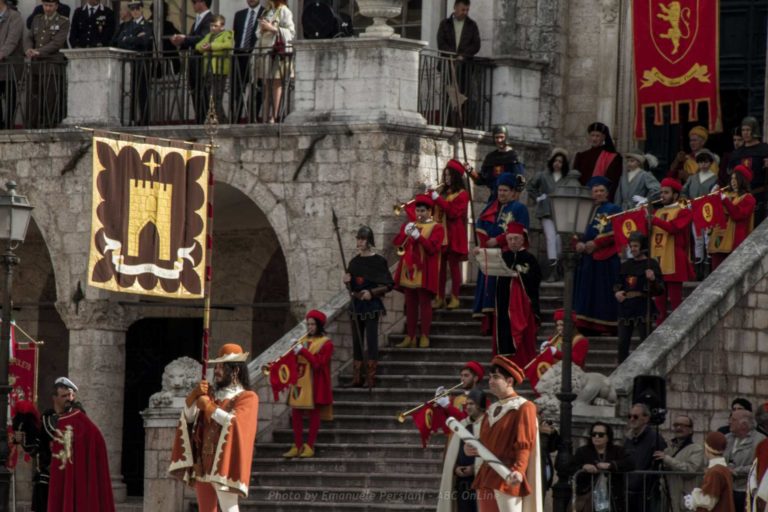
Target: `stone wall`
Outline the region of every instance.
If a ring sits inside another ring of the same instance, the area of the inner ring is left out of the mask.
[[[731,399],[744,396],[756,404],[767,400],[768,380],[768,259],[768,224],[764,223],[695,290],[667,320],[648,337],[612,375],[612,382],[627,394],[620,409],[625,412],[629,405],[633,377],[644,374],[664,376],[667,380],[668,429],[674,414],[685,412],[694,418],[696,432],[701,433],[725,425]]]

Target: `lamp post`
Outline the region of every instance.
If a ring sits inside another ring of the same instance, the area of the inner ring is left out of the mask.
[[[555,225],[559,235],[563,237],[564,283],[564,329],[562,345],[562,375],[561,392],[556,396],[560,401],[560,424],[561,444],[558,450],[556,465],[559,481],[553,486],[554,512],[566,512],[571,498],[570,475],[568,470],[572,455],[572,403],[576,396],[572,391],[572,353],[573,323],[571,318],[573,305],[574,272],[577,256],[571,243],[571,238],[585,228],[591,219],[594,207],[590,191],[579,183],[580,172],[572,170],[558,182],[556,188],[549,196],[551,200]]]
[[[7,416],[9,395],[11,388],[9,384],[9,368],[11,323],[12,319],[11,310],[11,294],[13,267],[19,263],[19,259],[13,252],[16,247],[24,241],[31,216],[32,207],[24,196],[17,195],[15,191],[16,183],[10,180],[6,185],[6,194],[0,196],[0,242],[4,242],[3,254],[0,258],[5,269],[5,282],[2,313],[2,323],[0,327],[0,430],[0,497],[0,511],[9,510],[10,485],[10,473],[7,468],[8,450],[8,439],[5,431],[8,420]]]

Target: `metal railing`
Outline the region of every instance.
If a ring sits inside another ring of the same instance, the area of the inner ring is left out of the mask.
[[[66,86],[66,61],[27,60],[20,58],[11,58],[0,62],[0,130],[17,129],[43,129],[57,127],[66,116],[67,91]]]
[[[641,471],[619,472],[599,471],[593,474],[581,469],[571,476],[572,492],[572,512],[687,512],[683,502],[683,495],[690,494],[691,488],[700,486],[703,473],[672,471]]]
[[[294,70],[293,50],[289,47],[284,55],[275,55],[271,49],[217,56],[202,55],[191,51],[155,53],[138,53],[127,57],[122,62],[120,119],[123,126],[186,124],[204,124],[212,97],[219,124],[246,124],[264,122],[279,122],[290,112]]]
[[[478,58],[459,60],[452,54],[425,50],[420,53],[419,68],[418,111],[426,118],[428,124],[446,127],[457,127],[459,123],[458,113],[451,99],[455,98],[454,87],[454,80],[459,93],[459,101],[464,100],[461,107],[464,128],[489,131],[491,123],[491,108],[493,91],[492,87],[494,64],[490,59]]]

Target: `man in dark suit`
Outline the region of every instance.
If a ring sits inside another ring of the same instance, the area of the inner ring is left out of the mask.
[[[171,41],[177,48],[192,51],[189,62],[189,81],[195,113],[195,119],[198,124],[204,123],[207,112],[208,100],[205,96],[205,90],[203,81],[202,56],[194,52],[195,45],[210,32],[210,26],[213,16],[210,10],[211,0],[193,0],[193,10],[196,14],[195,21],[188,35],[179,34],[172,36]]]
[[[256,82],[250,83],[250,54],[257,42],[256,31],[258,27],[258,20],[265,14],[266,10],[258,0],[246,0],[247,8],[237,11],[234,18],[235,50],[235,66],[232,75],[231,89],[232,93],[230,99],[233,123],[243,116],[247,117],[247,122],[251,123],[255,122],[262,104],[261,91]],[[246,88],[251,88],[247,92]]]
[[[116,18],[113,10],[101,4],[100,0],[88,0],[86,4],[79,8],[75,9],[72,19],[69,40],[71,48],[77,48],[108,47],[115,32]]]
[[[154,35],[152,23],[148,22],[143,15],[143,4],[140,0],[129,2],[128,7],[132,19],[121,24],[118,32],[112,41],[112,45],[122,49],[140,52],[149,52],[153,49]],[[130,110],[131,121],[136,125],[148,125],[150,120],[148,99],[149,93],[149,83],[150,69],[152,62],[150,56],[134,59],[131,63],[131,75],[133,95]]]
[[[21,16],[13,7],[9,0],[0,0],[0,129],[13,128],[15,123],[17,82],[21,80],[24,53],[23,44],[23,21]]]
[[[29,31],[32,27],[32,21],[34,17],[40,14],[43,14],[43,8],[42,4],[38,4],[34,9],[32,13],[26,20],[26,26]],[[64,17],[69,18],[71,10],[69,6],[66,4],[59,2],[57,9],[57,13]]]

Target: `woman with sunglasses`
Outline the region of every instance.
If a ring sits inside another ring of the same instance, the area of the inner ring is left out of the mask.
[[[624,510],[623,503],[623,478],[612,473],[629,471],[633,468],[631,460],[625,453],[623,447],[613,444],[614,437],[611,426],[598,420],[590,427],[590,441],[584,446],[577,449],[572,460],[571,472],[581,471],[576,480],[576,491],[577,495],[574,512],[593,512],[593,491],[600,478],[599,473],[606,471],[610,472],[606,487],[610,501],[610,512],[620,512]]]

